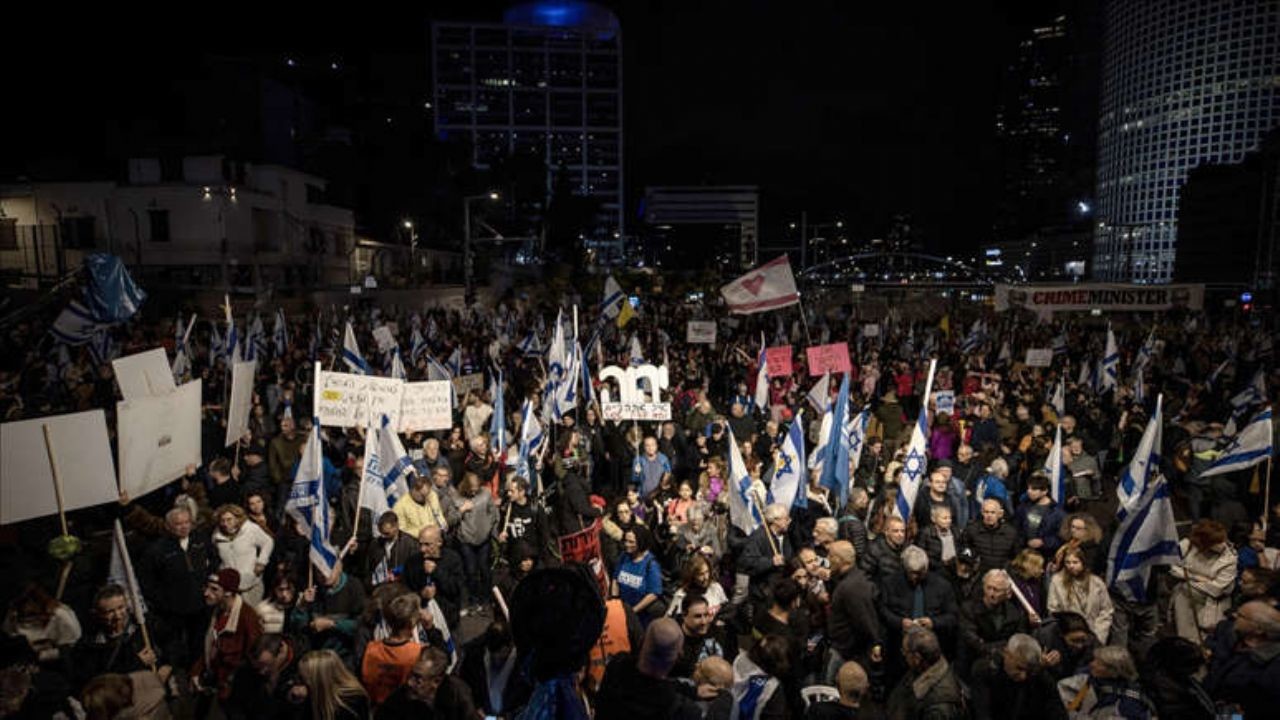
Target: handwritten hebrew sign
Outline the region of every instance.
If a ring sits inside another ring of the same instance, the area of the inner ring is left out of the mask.
[[[452,408],[449,381],[405,383],[403,390],[398,431],[404,433],[451,428],[452,422]]]
[[[609,420],[669,420],[671,416],[670,404],[661,401],[661,391],[669,386],[668,368],[646,364],[635,367],[608,366],[599,371],[599,380],[605,384],[600,387],[601,410],[602,417]],[[619,397],[615,400],[607,381],[611,379],[617,383]]]
[[[382,415],[386,415],[393,426],[398,427],[400,422],[401,402],[405,383],[398,379],[322,371],[317,384],[316,412],[322,426],[352,427],[380,424]]]

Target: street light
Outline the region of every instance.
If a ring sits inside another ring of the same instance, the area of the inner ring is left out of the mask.
[[[409,279],[412,284],[415,272],[415,256],[417,236],[414,224],[411,219],[406,219],[402,221],[402,226],[409,231],[410,247]]]
[[[497,191],[490,191],[489,193],[464,197],[464,305],[468,307],[474,303],[473,290],[473,267],[471,227],[471,202],[478,200],[498,201],[501,196]]]

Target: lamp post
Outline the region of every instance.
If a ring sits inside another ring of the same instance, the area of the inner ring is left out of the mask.
[[[499,193],[495,192],[464,197],[464,306],[468,307],[474,303],[473,286],[473,265],[471,223],[471,202],[478,200],[496,201],[500,199]]]
[[[411,219],[405,219],[402,224],[405,229],[409,231],[410,247],[409,280],[412,285],[416,273],[415,254],[417,237],[415,225]]]

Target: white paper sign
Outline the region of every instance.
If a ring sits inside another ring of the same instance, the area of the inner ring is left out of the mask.
[[[452,379],[456,393],[460,398],[470,391],[479,392],[484,389],[484,377],[483,373],[473,373]]]
[[[946,413],[949,415],[954,415],[955,407],[955,392],[950,390],[934,392],[935,413]]]
[[[880,336],[880,326],[877,324],[868,324],[863,326],[862,331],[862,336],[866,338],[874,338]]]
[[[452,424],[451,388],[448,381],[405,383],[403,390],[398,431],[404,433],[430,430],[449,429]]]
[[[380,352],[386,353],[397,344],[390,328],[384,325],[377,328],[373,331],[373,336]]]
[[[716,341],[716,335],[717,327],[715,321],[688,321],[687,326],[687,343],[692,344],[714,344]]]
[[[321,371],[317,389],[316,410],[321,425],[343,427],[366,427],[371,423],[380,424],[382,414],[387,415],[393,428],[399,426],[401,402],[405,383],[398,379],[359,375],[346,373]]]
[[[252,402],[253,384],[256,371],[256,361],[234,362],[232,369],[232,382],[230,391],[224,447],[232,445],[248,430],[248,423]]]
[[[120,487],[132,498],[138,498],[184,475],[187,465],[199,465],[201,461],[201,381],[197,379],[182,386],[166,396],[125,401],[117,403],[117,424],[119,440]]]
[[[1051,367],[1053,359],[1053,352],[1052,348],[1044,348],[1042,349],[1028,349],[1025,358],[1025,364],[1030,367]]]
[[[42,427],[49,425],[62,484],[64,509],[70,511],[116,501],[118,497],[114,463],[108,438],[104,410],[98,409],[85,412],[0,424],[0,525],[56,514],[57,508],[54,485]]]
[[[176,390],[172,370],[163,347],[112,360],[112,366],[124,400],[133,400],[138,398],[168,395]]]

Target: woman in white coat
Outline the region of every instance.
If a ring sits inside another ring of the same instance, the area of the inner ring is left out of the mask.
[[[262,576],[273,550],[274,542],[270,535],[257,524],[249,521],[245,509],[238,505],[226,504],[214,511],[218,526],[213,535],[213,541],[223,567],[233,568],[239,572],[241,580],[240,592],[245,602],[254,607],[263,599],[264,592]]]
[[[1067,547],[1061,557],[1062,569],[1054,574],[1050,583],[1047,605],[1049,613],[1068,611],[1077,613],[1084,617],[1101,645],[1106,643],[1113,620],[1114,607],[1104,582],[1088,569],[1083,552],[1077,547]]]
[[[1231,596],[1237,577],[1237,552],[1227,541],[1226,528],[1219,522],[1206,519],[1195,523],[1188,537],[1180,542],[1183,562],[1170,568],[1170,574],[1177,582],[1173,589],[1171,606],[1178,635],[1200,645],[1225,616],[1231,605]]]

